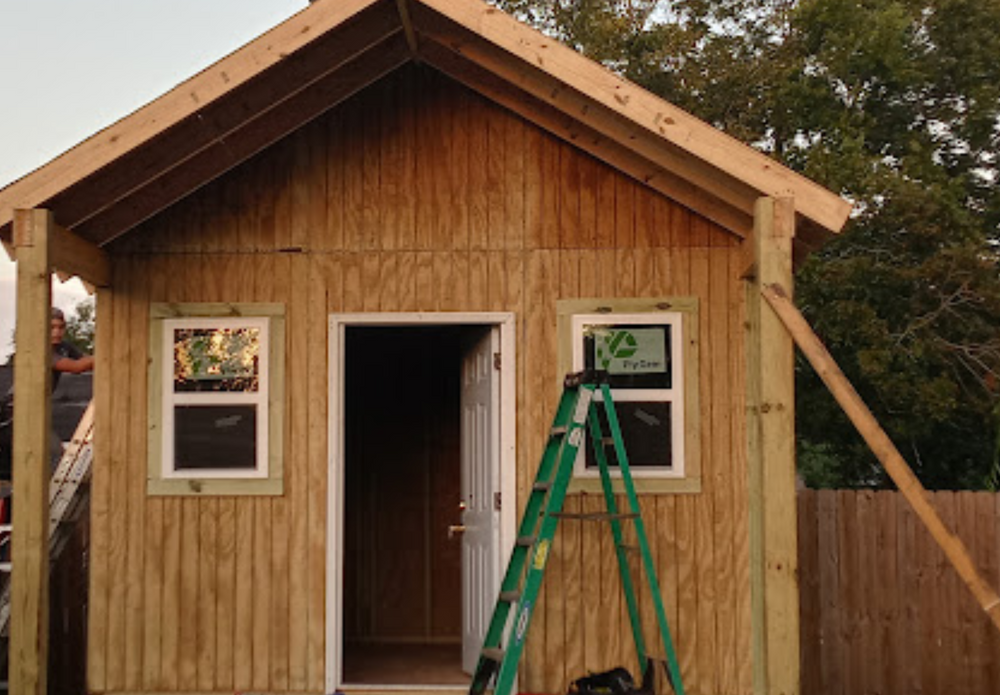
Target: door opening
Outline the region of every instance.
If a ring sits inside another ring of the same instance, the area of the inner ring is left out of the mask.
[[[513,487],[513,467],[502,482],[500,379],[500,325],[462,323],[378,324],[345,321],[333,332],[331,354],[340,361],[339,382],[330,395],[339,399],[339,435],[331,431],[335,476],[342,480],[330,516],[339,585],[333,588],[333,648],[328,676],[335,686],[468,686],[471,654],[476,656],[499,582],[501,543],[514,532],[501,533],[505,517],[500,508],[503,484]],[[513,442],[505,456],[513,464]]]

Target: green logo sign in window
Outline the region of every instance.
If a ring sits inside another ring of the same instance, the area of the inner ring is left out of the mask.
[[[668,366],[664,331],[660,329],[642,329],[638,328],[620,329],[608,328],[604,330],[595,330],[594,351],[594,363],[611,374],[634,374],[665,373]]]

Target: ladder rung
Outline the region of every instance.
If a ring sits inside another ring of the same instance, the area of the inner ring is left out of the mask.
[[[519,536],[516,541],[516,545],[520,547],[530,547],[534,545],[537,536]]]
[[[548,491],[552,485],[551,481],[536,481],[533,485],[533,491]]]
[[[615,440],[613,436],[606,436],[601,439],[602,446],[607,447],[615,445]]]
[[[500,600],[510,603],[514,603],[518,602],[521,596],[521,592],[516,590],[512,590],[510,591],[504,591],[500,592],[499,597]]]
[[[551,429],[550,433],[550,437],[555,438],[566,434],[568,430],[568,426],[562,425],[560,426],[555,426]]]
[[[502,662],[504,655],[504,650],[499,648],[484,648],[482,651],[482,657],[493,661],[499,664]]]
[[[628,552],[639,552],[640,550],[639,546],[624,544],[625,543],[618,545],[619,548]]]

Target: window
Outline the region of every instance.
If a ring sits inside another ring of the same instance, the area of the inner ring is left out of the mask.
[[[267,319],[203,319],[173,319],[164,321],[164,381],[163,420],[164,426],[162,470],[163,477],[239,477],[258,478],[267,476],[267,428],[260,425],[267,422]]]
[[[206,493],[211,494],[276,494],[280,489],[280,380],[273,375],[282,366],[282,346],[274,343],[283,340],[283,314],[271,305],[208,305],[154,305],[151,333],[151,395],[150,492],[154,494]]]
[[[684,443],[683,373],[676,365],[682,364],[681,345],[683,331],[679,314],[673,312],[660,314],[604,315],[590,314],[573,316],[574,369],[599,369],[608,372],[608,380],[633,473],[637,477],[653,474],[672,477],[683,477]],[[590,446],[577,463],[577,475],[597,475],[597,464]],[[617,466],[612,454],[609,463]]]
[[[564,352],[561,361],[568,371],[595,369],[606,371],[633,476],[637,484],[648,491],[696,491],[700,488],[697,439],[697,301],[692,299],[635,300],[572,300],[560,302],[560,334]],[[589,442],[578,457],[572,490],[595,491],[600,489],[597,463]],[[617,466],[613,450],[608,449],[609,463],[613,468]]]

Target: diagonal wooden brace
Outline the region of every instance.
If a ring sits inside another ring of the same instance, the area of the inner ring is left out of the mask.
[[[925,489],[808,323],[778,283],[763,287],[761,292],[822,380],[919,517],[996,627],[1000,630],[1000,597],[978,573],[964,544],[945,525],[930,502]]]

